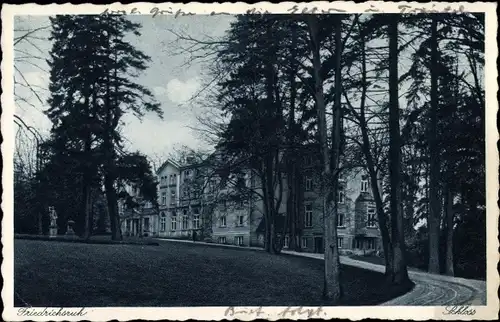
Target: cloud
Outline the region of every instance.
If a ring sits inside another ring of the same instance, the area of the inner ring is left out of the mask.
[[[163,87],[158,86],[153,88],[153,91],[156,96],[161,96],[165,94],[166,93],[166,89]]]
[[[142,122],[130,116],[125,117],[129,120],[124,132],[125,136],[131,145],[131,149],[133,150],[137,149],[146,154],[152,154],[160,151],[171,150],[174,145],[179,144],[195,147],[197,144],[196,134],[188,127],[190,124],[189,120],[173,120],[175,121],[149,120],[144,119]]]
[[[200,86],[199,80],[196,76],[195,78],[191,78],[184,82],[176,78],[173,79],[168,82],[166,88],[166,93],[169,100],[175,103],[181,104],[187,102],[196,93]]]

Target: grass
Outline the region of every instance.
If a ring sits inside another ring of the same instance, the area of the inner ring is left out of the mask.
[[[140,245],[150,245],[159,246],[158,242],[155,241],[150,238],[139,238],[127,237],[120,241],[111,240],[111,236],[103,235],[98,235],[92,236],[88,239],[83,239],[76,235],[58,235],[53,237],[46,235],[38,235],[20,234],[16,234],[15,237],[17,239],[40,240],[45,241],[68,242],[75,243],[98,244],[117,244]]]
[[[103,245],[15,239],[14,272],[15,306],[83,306],[92,307],[115,306],[306,306],[330,305],[322,301],[323,260],[283,255],[271,255],[264,252],[241,249],[210,247],[201,245],[159,241],[160,246]],[[348,266],[342,266],[343,301],[339,305],[375,305],[405,293],[408,289],[394,288],[386,285],[382,274]]]

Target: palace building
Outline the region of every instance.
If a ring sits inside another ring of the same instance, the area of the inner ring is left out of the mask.
[[[260,191],[258,176],[247,170],[232,178],[224,178],[206,162],[193,162],[183,165],[168,159],[157,171],[159,208],[154,210],[150,202],[143,202],[137,189],[129,187],[127,191],[141,205],[133,210],[126,210],[122,201],[119,206],[124,236],[136,236],[140,235],[152,237],[191,239],[194,231],[197,240],[243,246],[263,246],[265,225],[263,218],[264,209],[262,200],[250,197],[251,193],[241,193],[241,191]],[[364,254],[381,251],[382,247],[376,212],[368,177],[363,170],[358,167],[341,176],[338,194],[338,243],[341,253],[349,253]],[[296,226],[296,244],[302,251],[320,253],[324,251],[322,209],[323,202],[320,192],[319,176],[310,157],[305,157],[303,164],[303,181],[301,185],[299,214]],[[282,181],[282,196],[275,228],[283,240],[284,248],[290,244],[289,229],[283,224],[286,223],[288,187],[285,176],[280,176]]]

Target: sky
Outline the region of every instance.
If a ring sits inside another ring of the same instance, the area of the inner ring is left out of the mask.
[[[196,127],[196,116],[203,108],[189,99],[199,91],[207,80],[206,66],[199,63],[188,65],[183,64],[189,60],[189,55],[178,54],[178,47],[173,44],[177,37],[171,32],[183,33],[197,39],[215,38],[222,37],[234,18],[230,16],[202,16],[176,17],[164,15],[155,17],[135,15],[128,18],[142,25],[140,37],[129,37],[131,43],[151,58],[148,69],[137,78],[136,82],[152,90],[164,113],[163,121],[155,114],[146,114],[142,121],[130,114],[123,118],[126,125],[122,131],[126,139],[125,144],[129,151],[139,151],[148,155],[166,156],[176,147],[186,145],[192,148],[207,148],[206,144],[191,127]],[[44,136],[49,134],[51,123],[43,113],[47,108],[49,68],[45,61],[53,44],[48,39],[50,27],[36,32],[30,42],[20,42],[16,47],[16,78],[18,82],[28,82],[36,91],[40,99],[24,86],[16,86],[16,95],[23,99],[17,101],[15,113],[29,125],[34,126]],[[15,37],[21,35],[24,31],[51,25],[48,16],[17,16],[15,22]],[[37,58],[23,59],[28,54]]]

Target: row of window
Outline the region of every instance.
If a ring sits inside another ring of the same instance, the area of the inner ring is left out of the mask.
[[[376,221],[377,223],[375,207],[368,205],[367,208],[367,216],[366,227],[372,228],[376,228]],[[305,203],[305,217],[304,221],[305,227],[313,227],[312,217],[313,219],[313,207],[312,203]],[[337,219],[338,217],[337,223],[337,227],[345,227],[345,216],[343,213],[339,213]]]
[[[353,248],[359,249],[363,249],[364,244],[366,241],[366,249],[372,250],[376,248],[376,242],[375,238],[368,238],[366,239],[355,239],[353,242]],[[311,238],[306,237],[302,237],[301,240],[301,248],[308,248],[309,246],[309,239]],[[339,237],[338,236],[337,241],[338,248],[343,248],[344,246],[344,239],[343,237]],[[289,246],[290,240],[289,236],[285,236],[284,241],[284,248],[288,248]]]
[[[167,185],[165,184],[176,185],[177,183],[177,176],[176,174],[172,174],[168,176],[167,175],[165,176],[160,177],[160,185]]]
[[[244,244],[244,237],[242,236],[235,236],[234,239],[234,244],[239,246],[243,246]],[[217,242],[220,244],[227,244],[227,238],[224,236],[219,236]]]
[[[219,226],[222,228],[227,227],[227,219],[226,215],[222,215],[219,219]],[[245,216],[243,215],[238,215],[237,218],[236,225],[239,226],[245,226]]]
[[[160,184],[165,184],[176,185],[177,183],[177,174],[172,174],[168,175],[162,176],[160,178]],[[192,171],[188,169],[183,172],[184,178],[184,180],[188,179],[191,176],[192,172]]]
[[[180,226],[181,226],[181,230],[185,230],[189,229],[189,217],[186,215],[184,215],[179,222]],[[200,216],[198,215],[194,215],[192,221],[192,229],[198,229],[201,227],[201,223]],[[167,219],[165,215],[163,214],[160,218],[160,231],[164,233],[167,229]],[[170,223],[171,225],[169,230],[174,231],[178,229],[178,225],[177,216],[172,216],[171,219]]]
[[[166,205],[167,203],[167,194],[166,192],[162,192],[161,195],[161,200],[160,204],[162,205]],[[175,190],[171,190],[171,197],[170,202],[171,204],[175,204],[176,198],[176,192]]]
[[[305,191],[313,191],[313,181],[312,177],[307,176],[306,178],[305,176]],[[344,203],[345,202],[345,198],[344,185],[340,184],[339,187],[339,198],[338,202],[340,203]],[[361,182],[361,192],[368,192],[369,188],[369,184],[368,180],[363,179]]]

